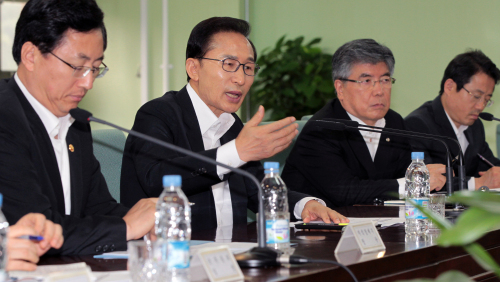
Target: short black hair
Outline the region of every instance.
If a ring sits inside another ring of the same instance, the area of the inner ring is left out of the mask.
[[[252,47],[254,54],[254,60],[257,61],[257,53],[253,43],[248,38],[251,29],[249,23],[243,20],[229,17],[212,17],[197,24],[193,29],[188,40],[186,51],[186,60],[189,58],[196,58],[203,57],[210,49],[210,44],[214,36],[215,35],[221,32],[233,32],[241,34],[248,39]],[[190,78],[188,74],[187,81],[189,82]]]
[[[443,78],[441,82],[441,86],[439,94],[441,96],[444,92],[444,85],[446,81],[451,78],[457,85],[457,91],[461,90],[465,84],[469,83],[472,76],[478,73],[483,72],[494,80],[497,85],[500,78],[500,71],[492,61],[480,50],[472,50],[458,55],[450,62],[445,70]]]
[[[42,54],[46,54],[53,51],[61,41],[65,33],[68,29],[72,29],[78,32],[88,32],[97,29],[101,29],[104,43],[103,50],[107,48],[107,36],[105,26],[103,21],[104,15],[102,11],[94,0],[31,0],[27,2],[22,11],[16,26],[14,42],[12,50],[13,57],[18,65],[21,61],[21,50],[24,43],[31,42],[39,49]]]

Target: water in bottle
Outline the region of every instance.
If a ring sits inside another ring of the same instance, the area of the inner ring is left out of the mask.
[[[429,176],[429,172],[423,161],[424,159],[424,152],[412,152],[412,162],[406,171],[405,182],[406,180],[405,191],[405,196],[406,200],[405,207],[405,216],[406,220],[405,225],[405,231],[407,235],[421,235],[426,233],[428,225],[427,217],[412,205],[409,201],[410,199],[414,202],[423,207],[427,207],[429,199],[428,196],[430,192]]]
[[[6,281],[7,279],[7,274],[5,270],[6,265],[7,261],[7,252],[6,254],[7,246],[7,233],[9,224],[6,219],[1,209],[0,211],[0,282]],[[3,203],[3,196],[4,195],[0,194],[0,210],[1,208]]]
[[[157,247],[167,251],[163,255],[167,262],[166,265],[167,281],[189,281],[189,244],[191,236],[191,212],[188,200],[181,188],[181,177],[178,175],[167,175],[163,177],[164,190],[159,197],[156,208],[155,232],[158,238],[156,243]]]
[[[279,162],[264,162],[265,176],[261,184],[263,191],[266,226],[266,240],[267,246],[284,251],[288,250],[290,247],[290,229],[289,225],[290,217],[288,203],[288,198],[287,189],[285,184],[279,175]]]

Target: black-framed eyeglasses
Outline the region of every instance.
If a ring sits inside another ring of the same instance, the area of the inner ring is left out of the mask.
[[[73,69],[73,77],[77,78],[81,78],[86,77],[91,71],[94,78],[100,78],[104,76],[109,70],[109,69],[102,61],[103,67],[96,67],[78,66],[74,66],[71,64],[65,61],[53,53],[49,52],[51,54],[62,62],[64,63]]]
[[[382,78],[378,80],[370,79],[370,78],[362,80],[353,80],[349,79],[339,78],[339,80],[357,83],[361,88],[365,89],[369,89],[375,86],[376,82],[380,82],[379,83],[382,88],[388,89],[392,88],[392,84],[394,84],[396,80],[395,78],[389,77],[382,77]]]
[[[468,90],[464,87],[462,87],[470,96],[471,97],[471,101],[475,104],[480,102],[482,101],[485,107],[490,107],[495,102],[490,98],[488,99],[486,95],[482,95],[470,93],[472,92]]]
[[[260,68],[261,67],[257,64],[252,62],[244,64],[241,64],[238,60],[227,58],[222,60],[209,58],[201,57],[196,57],[199,59],[204,59],[209,60],[218,61],[222,62],[222,68],[224,71],[231,72],[235,72],[240,68],[238,67],[243,66],[243,71],[246,75],[251,76],[255,76],[258,72]]]

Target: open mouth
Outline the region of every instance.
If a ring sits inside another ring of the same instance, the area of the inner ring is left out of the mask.
[[[231,92],[226,92],[227,97],[231,100],[235,101],[239,100],[242,96],[242,93],[238,91],[229,91]]]

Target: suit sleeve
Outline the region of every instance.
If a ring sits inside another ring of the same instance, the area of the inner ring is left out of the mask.
[[[182,189],[188,197],[205,191],[221,181],[217,173],[216,166],[209,164],[197,159],[138,138],[128,136],[125,152],[132,161],[133,169],[130,163],[124,162],[122,169],[122,180],[124,173],[136,173],[141,187],[149,197],[156,197],[160,195],[163,189],[162,182],[163,175],[170,174],[174,174],[181,175],[183,181],[182,185]],[[185,130],[179,122],[175,120],[167,121],[163,117],[140,110],[137,114],[133,129],[145,134],[169,143],[178,145],[186,149],[190,150],[186,144],[189,144],[188,140],[182,140],[187,135],[180,131]],[[215,160],[217,153],[217,148],[209,150],[199,151],[198,153]]]
[[[48,254],[79,255],[93,254],[101,252],[106,245],[108,249],[126,250],[126,226],[120,215],[124,215],[128,209],[119,206],[113,201],[115,205],[110,205],[105,192],[100,191],[102,186],[94,188],[90,196],[98,198],[91,203],[101,202],[93,206],[87,207],[86,212],[81,217],[62,214],[51,204],[51,198],[55,197],[54,192],[47,175],[43,173],[43,162],[39,162],[40,158],[36,151],[38,147],[33,144],[33,138],[29,138],[29,128],[21,132],[17,129],[13,130],[16,125],[0,126],[0,186],[0,190],[4,197],[4,204],[2,209],[9,223],[13,224],[24,215],[31,212],[44,214],[50,220],[61,225],[63,229],[64,243],[60,250],[51,249]],[[95,176],[101,178],[96,181],[104,181],[96,163],[93,169]]]

